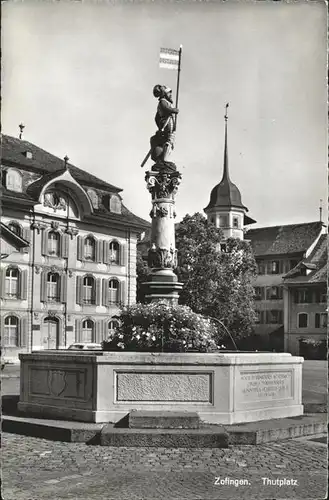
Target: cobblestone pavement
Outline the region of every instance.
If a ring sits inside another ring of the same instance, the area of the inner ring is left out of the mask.
[[[176,449],[154,448],[112,448],[73,443],[54,442],[36,438],[4,433],[2,439],[3,458],[2,473],[3,484],[2,493],[5,500],[60,500],[69,499],[92,500],[177,500],[262,499],[266,500],[281,499],[321,499],[326,497],[327,461],[327,444],[297,439],[255,446],[238,446],[227,449]],[[269,480],[279,480],[292,483],[280,486],[269,484]],[[233,481],[244,480],[245,484],[224,484],[229,480]]]

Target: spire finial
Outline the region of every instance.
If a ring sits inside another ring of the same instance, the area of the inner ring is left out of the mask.
[[[228,118],[228,111],[229,103],[226,103],[225,108],[225,114],[224,119],[225,117],[225,122],[227,122]]]
[[[322,222],[322,211],[323,209],[322,204],[323,200],[321,198],[320,201],[319,210],[320,222]]]
[[[22,139],[23,131],[25,127],[26,126],[22,123],[20,123],[19,126],[20,131],[19,138],[20,139]]]
[[[228,111],[229,103],[226,103],[225,108],[225,117],[224,115],[225,123],[225,132],[224,151],[224,157],[223,174],[222,181],[225,180],[230,180],[229,176],[228,163],[228,157],[227,138],[227,127],[228,115]]]
[[[64,158],[65,169],[67,170],[68,168],[68,162],[69,158],[66,154]]]

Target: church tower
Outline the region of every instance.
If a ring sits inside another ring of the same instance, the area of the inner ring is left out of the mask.
[[[213,222],[216,226],[222,229],[225,239],[232,237],[242,239],[244,238],[244,226],[257,222],[246,215],[248,208],[242,204],[241,195],[239,189],[231,180],[229,174],[227,137],[228,107],[226,103],[225,122],[225,137],[224,154],[223,175],[221,181],[212,189],[208,206],[204,210],[209,221]]]

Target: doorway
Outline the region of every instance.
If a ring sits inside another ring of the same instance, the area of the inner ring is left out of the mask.
[[[59,349],[59,319],[52,317],[45,317],[43,324],[43,344],[45,349]]]

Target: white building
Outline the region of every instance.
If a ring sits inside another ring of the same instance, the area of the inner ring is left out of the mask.
[[[1,261],[1,323],[3,354],[4,359],[17,358],[19,352],[27,352],[38,349],[64,347],[75,341],[102,341],[112,329],[121,304],[134,304],[136,297],[136,244],[139,234],[149,227],[149,223],[131,213],[123,204],[119,189],[76,167],[67,163],[68,158],[62,160],[26,141],[3,135],[1,169],[2,177],[2,222],[7,232],[15,233],[22,239],[29,242],[29,246],[14,252],[3,232],[1,239],[1,254],[5,256]]]

